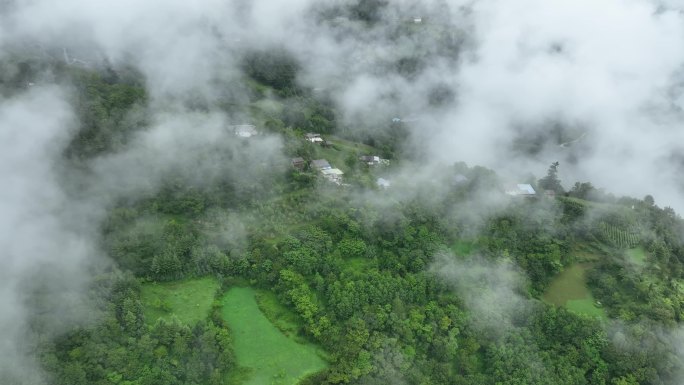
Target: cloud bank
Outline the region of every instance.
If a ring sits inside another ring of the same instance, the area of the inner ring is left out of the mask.
[[[29,313],[33,311],[51,311],[55,321],[44,333],[72,325],[75,320],[70,315],[70,309],[83,305],[82,287],[86,281],[82,273],[84,261],[89,260],[91,264],[99,259],[93,241],[95,235],[86,229],[90,218],[74,218],[74,213],[82,212],[77,203],[70,200],[59,183],[56,162],[69,137],[72,118],[69,108],[63,100],[64,96],[57,88],[48,87],[33,90],[15,99],[0,101],[0,186],[0,249],[0,259],[3,266],[0,270],[0,328],[0,374],[0,380],[11,382],[36,383],[40,375],[24,357],[32,349],[25,329]],[[46,304],[29,309],[27,304],[35,290],[53,290],[53,301],[61,304],[57,309]],[[41,114],[36,113],[36,106],[41,106]]]

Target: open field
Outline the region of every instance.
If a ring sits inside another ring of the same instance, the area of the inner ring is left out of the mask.
[[[174,282],[162,283],[147,283],[142,286],[141,299],[144,309],[145,320],[149,324],[153,324],[160,318],[169,319],[173,314],[181,321],[189,325],[207,317],[218,286],[217,281],[211,277]]]
[[[306,375],[322,370],[327,366],[326,362],[320,357],[315,346],[308,344],[300,344],[287,337],[270,322],[258,307],[255,297],[255,290],[244,287],[234,287],[227,292],[223,299],[222,315],[231,328],[234,349],[238,365],[245,369],[240,373],[239,378],[231,378],[232,382],[244,385],[262,385],[267,384],[294,385]]]
[[[594,298],[586,285],[585,274],[586,270],[591,267],[591,264],[585,263],[579,263],[568,267],[553,280],[542,298],[545,302],[560,306],[564,306],[571,311],[592,316],[606,317],[604,310],[596,306]]]

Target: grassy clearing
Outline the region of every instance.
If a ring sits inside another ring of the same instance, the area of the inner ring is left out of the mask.
[[[475,241],[457,240],[451,247],[452,251],[458,256],[468,256],[475,251]]]
[[[592,296],[588,298],[576,300],[568,300],[566,304],[567,309],[573,312],[601,318],[606,318],[605,312],[603,308],[599,308],[595,305],[595,301]]]
[[[334,136],[327,135],[327,140],[333,142],[335,146],[336,146],[342,150],[349,152],[358,152],[364,155],[378,155],[378,150],[371,146],[365,144],[344,139]]]
[[[346,173],[350,171],[345,162],[350,155],[350,153],[345,151],[340,151],[334,148],[330,147],[326,148],[322,147],[319,147],[316,152],[316,158],[320,158],[328,160],[332,167],[337,168],[341,170]]]
[[[634,264],[640,266],[644,266],[646,263],[646,253],[643,247],[639,246],[639,247],[628,249],[626,252],[629,261]]]
[[[207,317],[219,283],[211,277],[174,282],[162,283],[147,283],[142,286],[141,295],[145,318],[148,324],[153,324],[160,318],[168,319],[173,315],[186,324],[191,325]]]
[[[564,306],[569,310],[577,313],[606,318],[604,309],[597,307],[594,299],[586,284],[585,274],[587,269],[592,265],[586,263],[578,263],[567,268],[552,281],[546,292],[542,297],[545,302],[560,306]]]
[[[311,345],[300,344],[287,337],[276,328],[266,317],[259,308],[255,297],[256,291],[250,288],[242,287],[234,287],[227,292],[223,299],[222,315],[232,329],[233,345],[238,364],[244,369],[231,379],[231,382],[246,385],[259,385],[268,384],[293,385],[306,375],[322,370],[327,366],[326,362],[321,358],[315,346]]]

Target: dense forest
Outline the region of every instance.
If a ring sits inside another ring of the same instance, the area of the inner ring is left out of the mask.
[[[558,162],[551,165],[546,176],[529,182],[541,193],[532,198],[505,197],[502,179],[494,171],[461,163],[445,165],[438,177],[416,183],[409,178],[386,189],[375,186],[378,169],[357,161],[364,151],[375,151],[392,162],[385,174],[412,159],[392,132],[411,129],[404,123],[392,122],[365,137],[343,137],[344,129],[336,127],[335,110],[330,101],[292,83],[296,64],[279,52],[250,54],[244,61],[253,107],[265,97],[285,106],[276,116],[252,107],[252,117],[264,134],[282,137],[286,157],[303,157],[306,162],[332,153],[346,172],[344,185],[330,184],[308,166],[299,169],[283,164],[262,165],[251,179],[229,170],[203,184],[187,180],[180,170],[164,176],[156,193],[116,200],[101,226],[101,246],[115,263],[92,280],[89,294],[97,305],[94,322],[41,342],[34,348],[51,384],[241,384],[251,373],[240,366],[234,330],[221,300],[235,286],[258,289],[257,303],[270,322],[299,343],[316,345],[325,369],[306,373],[300,384],[673,384],[682,369],[670,340],[684,316],[683,222],[670,207],[659,208],[650,196],[643,199],[617,198],[580,181],[566,191],[558,177]],[[80,128],[63,154],[64,162],[85,173],[93,159],[122,150],[146,128],[147,94],[136,73],[118,76],[114,70],[55,67],[58,80],[72,85]],[[545,297],[557,277],[577,265],[585,266],[592,313],[552,303]],[[182,287],[199,279],[213,287],[187,320],[169,299],[145,299],[150,287]],[[314,130],[339,137],[323,147],[304,141],[303,133]],[[17,86],[36,63],[26,62],[14,79],[3,79],[5,92]],[[239,164],[245,145],[207,150],[227,152]],[[2,378],[2,384],[22,383],[20,379]],[[275,376],[270,383],[290,383]]]

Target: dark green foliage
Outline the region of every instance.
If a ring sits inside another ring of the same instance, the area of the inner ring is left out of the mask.
[[[147,97],[145,90],[140,85],[120,82],[118,78],[107,78],[104,74],[74,70],[72,75],[76,88],[76,97],[77,113],[80,125],[79,130],[66,151],[67,157],[88,158],[107,152],[120,149],[126,144],[132,133],[144,127],[146,123],[145,108]]]
[[[554,162],[549,168],[546,176],[538,181],[538,185],[541,189],[554,191],[558,195],[564,194],[564,190],[558,177],[558,170],[559,162]]]
[[[566,223],[571,223],[576,222],[584,217],[588,210],[587,204],[581,200],[571,199],[561,197],[557,200],[562,204],[563,212],[563,216],[562,220]]]
[[[581,182],[576,182],[572,189],[568,193],[568,195],[574,197],[582,199],[591,199],[595,189],[591,183],[587,182],[579,183]]]
[[[361,201],[352,201],[346,190],[296,190],[271,201],[261,201],[248,209],[257,225],[249,227],[248,249],[238,254],[208,243],[198,222],[190,219],[205,211],[205,207],[175,203],[187,201],[174,194],[165,193],[139,207],[114,209],[107,225],[106,239],[120,264],[141,276],[159,280],[171,280],[190,275],[211,274],[245,280],[273,291],[301,320],[300,337],[318,342],[330,355],[330,369],[309,377],[304,383],[337,383],[382,384],[401,380],[408,384],[493,384],[609,384],[633,378],[642,383],[658,383],[672,374],[672,368],[663,363],[671,354],[663,344],[649,347],[648,354],[616,348],[600,322],[537,302],[497,338],[482,331],[461,298],[428,271],[436,253],[457,241],[461,222],[441,220],[446,206],[467,198],[471,188],[497,185],[497,177],[487,169],[458,166],[456,171],[468,177],[454,194],[436,202],[417,199],[380,207]],[[227,331],[218,315],[192,329],[177,322],[161,322],[151,328],[146,326],[139,298],[139,283],[129,275],[113,283],[110,319],[95,328],[73,333],[45,355],[44,363],[61,383],[122,383],[127,380],[142,383],[216,383],[234,368]],[[589,202],[563,196],[559,199],[515,202],[484,220],[485,228],[474,247],[490,259],[512,259],[526,272],[532,295],[539,295],[552,277],[571,260],[569,244],[584,236],[576,230],[586,218]],[[677,286],[645,281],[619,264],[605,262],[590,273],[590,285],[610,315],[632,321],[644,316],[662,324],[672,324],[682,317],[682,308],[664,299],[677,297]],[[648,244],[661,255],[671,255],[677,238],[670,228],[678,222],[669,210],[644,207],[662,237]],[[612,227],[633,225],[632,211],[606,207],[600,218]]]
[[[297,89],[296,78],[299,65],[293,56],[283,49],[272,49],[252,52],[247,55],[244,60],[244,67],[246,74],[255,80],[278,91],[283,96],[289,96],[295,94]]]
[[[564,218],[555,212],[550,212],[539,204],[523,202],[519,205],[510,207],[509,211],[492,219],[488,229],[481,241],[488,253],[496,257],[503,255],[510,255],[528,274],[535,294],[541,294],[554,275],[561,271],[563,263],[568,259],[568,241],[563,233],[550,233],[551,228],[562,228],[560,221]]]
[[[216,306],[208,318],[191,327],[175,319],[147,324],[140,299],[140,281],[171,281],[193,276],[216,275],[224,290],[236,283],[271,290],[296,316],[295,337],[314,341],[329,354],[330,368],[305,379],[302,384],[598,384],[660,384],[673,380],[677,370],[672,349],[661,336],[684,319],[684,294],[679,280],[684,274],[684,224],[671,208],[660,209],[650,200],[618,200],[597,193],[589,183],[576,184],[567,197],[510,202],[502,208],[474,207],[471,199],[499,189],[499,179],[491,169],[455,164],[445,176],[463,176],[457,181],[427,183],[401,199],[356,187],[320,186],[310,170],[277,170],[258,180],[237,177],[192,184],[179,176],[165,178],[156,194],[117,202],[102,225],[102,247],[126,273],[111,273],[91,292],[100,318],[90,326],[76,329],[41,346],[41,362],[54,384],[137,385],[155,384],[222,385],[236,371],[229,332]],[[68,155],[84,159],[124,146],[138,126],[123,123],[145,100],[145,93],[114,74],[78,74],[82,128]],[[270,87],[287,99],[283,115],[269,118],[269,129],[284,135],[288,154],[311,159],[318,149],[301,142],[303,131],[336,132],[333,104],[308,97],[296,84],[297,64],[285,51],[254,52],[245,59],[245,70],[252,79]],[[491,332],[477,318],[470,292],[455,291],[434,273],[436,255],[449,252],[449,245],[466,250],[455,257],[466,262],[474,253],[486,261],[510,263],[522,269],[519,293],[525,311]],[[602,257],[588,274],[592,294],[601,301],[610,317],[623,319],[625,332],[614,331],[600,322],[536,301],[554,276],[576,260],[575,249],[593,250]],[[399,155],[408,129],[402,122],[387,123],[361,139],[384,151],[384,158]],[[384,2],[360,1],[353,8],[353,16],[371,22],[381,16]],[[625,263],[620,249],[640,243],[648,253],[647,263],[639,269]],[[538,186],[563,194],[555,162]],[[227,213],[238,215],[240,226],[224,226]],[[351,168],[356,153],[341,153]],[[449,102],[449,93],[434,100],[436,106]]]
[[[168,322],[160,321],[152,327],[147,327],[144,323],[140,301],[140,285],[134,277],[125,274],[111,277],[106,281],[109,285],[111,306],[103,307],[102,318],[96,327],[75,330],[59,338],[42,353],[44,365],[53,373],[53,384],[71,385],[75,383],[96,384],[222,384],[224,378],[234,367],[234,360],[231,352],[229,332],[221,324],[203,321],[191,328],[175,320]]]

